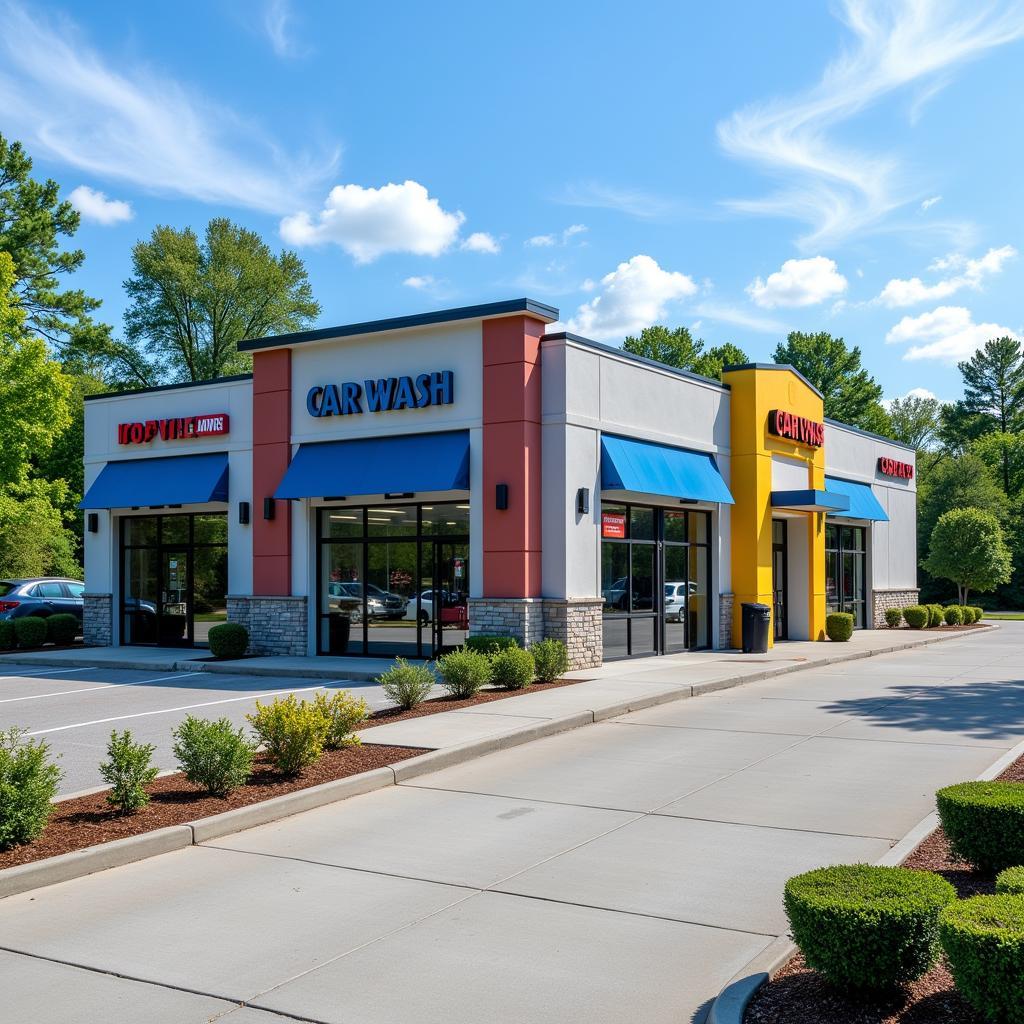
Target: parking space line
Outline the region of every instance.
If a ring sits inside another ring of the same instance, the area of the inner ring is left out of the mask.
[[[18,697],[0,699],[0,704],[65,695],[72,695],[104,690],[143,685],[157,682],[196,676],[194,672],[186,672],[184,673],[124,683],[113,683],[73,690],[57,691],[41,694],[35,694]]]
[[[0,679],[13,679],[11,680],[38,678],[38,677],[61,674],[71,674],[80,672],[89,671],[97,666],[87,666],[78,668],[31,671],[31,666],[25,666],[32,673],[28,675],[6,675],[0,676]]]
[[[24,734],[30,737],[96,725],[156,715],[165,714],[230,703],[294,693],[308,692],[323,689],[322,685],[297,689],[286,689],[259,693],[184,706],[154,710],[47,728],[37,730]]]

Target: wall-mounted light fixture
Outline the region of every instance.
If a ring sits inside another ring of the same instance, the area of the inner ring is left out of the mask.
[[[414,492],[389,492],[384,495],[386,500],[407,499],[414,497]]]
[[[323,500],[327,502],[340,502],[346,500],[346,496],[326,496]]]
[[[495,495],[495,508],[498,510],[508,510],[508,485],[503,483],[496,484]]]
[[[680,498],[678,502],[682,505],[693,505],[698,503],[695,499]]]
[[[582,487],[577,490],[576,499],[576,508],[577,514],[584,515],[589,514],[590,510],[590,488]]]
[[[272,521],[275,517],[275,499],[272,497],[265,497],[263,503],[263,516],[264,520]]]
[[[99,528],[98,514],[94,512],[90,512],[87,516],[87,528],[89,533],[97,533]]]
[[[247,501],[240,501],[238,507],[238,523],[241,525],[248,525],[250,521],[250,503]]]

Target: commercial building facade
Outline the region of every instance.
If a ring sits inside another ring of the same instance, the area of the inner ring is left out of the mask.
[[[850,610],[861,629],[880,622],[885,609],[917,600],[914,452],[894,442],[824,419],[821,394],[789,366],[729,367],[720,384],[555,329],[558,311],[527,299],[504,302],[245,342],[254,362],[253,375],[89,399],[86,409],[86,643],[202,645],[212,623],[229,619],[248,626],[254,653],[435,656],[475,633],[510,633],[526,643],[551,635],[567,642],[575,667],[597,666],[603,659],[738,646],[740,603],[757,600],[773,607],[772,639],[822,639],[828,610]]]

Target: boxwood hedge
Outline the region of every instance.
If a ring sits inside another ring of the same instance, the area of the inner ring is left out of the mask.
[[[958,606],[949,606],[944,609],[943,615],[945,623],[950,626],[961,625],[963,621],[962,609]]]
[[[937,801],[939,817],[954,854],[981,870],[995,872],[1024,863],[1024,783],[997,781],[968,781],[938,790]]]
[[[916,605],[903,608],[903,616],[909,627],[916,629],[921,629],[926,627],[929,623],[930,612],[928,607],[920,605]]]
[[[889,628],[898,628],[902,625],[903,619],[903,611],[899,608],[889,608],[885,610],[885,619]]]
[[[854,619],[852,613],[837,612],[826,615],[826,634],[833,642],[844,642],[849,640],[853,631]]]
[[[210,627],[208,638],[211,653],[214,657],[228,659],[241,658],[246,652],[249,642],[249,632],[242,624],[228,622]]]
[[[73,644],[80,629],[80,622],[74,614],[60,613],[51,616],[46,619],[46,635],[49,642],[59,645]]]
[[[784,902],[792,933],[809,966],[840,988],[856,990],[884,990],[921,976],[935,964],[939,953],[937,925],[940,911],[955,899],[955,889],[944,879],[931,873],[901,868],[858,864],[817,869],[791,878],[785,885]]]
[[[996,877],[995,886],[996,892],[1002,894],[1014,894],[1024,896],[1024,866],[1016,866],[1002,870]]]
[[[489,656],[493,655],[504,649],[520,646],[515,637],[500,635],[481,635],[467,637],[464,643],[466,649]]]
[[[10,620],[0,620],[0,651],[4,651],[13,649],[16,643],[16,636],[14,622]]]
[[[42,646],[46,638],[46,620],[40,617],[32,616],[25,616],[14,620],[15,632],[19,648],[30,648]]]

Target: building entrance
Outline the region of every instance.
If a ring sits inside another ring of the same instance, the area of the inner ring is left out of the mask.
[[[774,639],[779,641],[788,639],[787,604],[788,580],[788,523],[784,520],[774,519],[772,523],[773,617]]]

